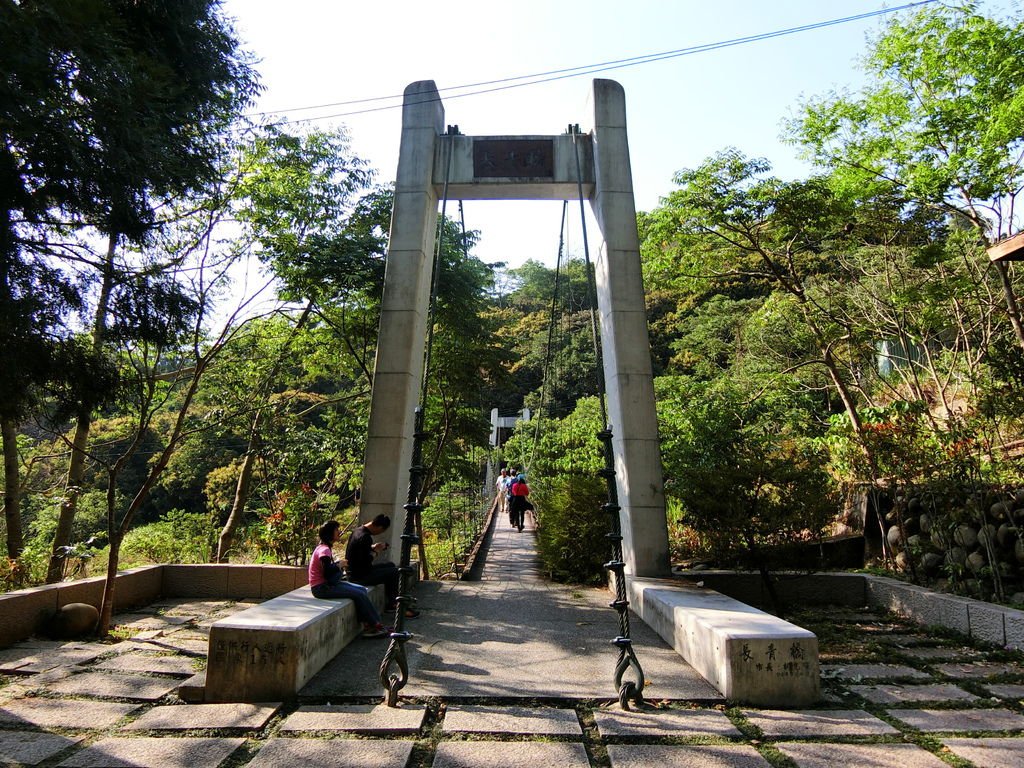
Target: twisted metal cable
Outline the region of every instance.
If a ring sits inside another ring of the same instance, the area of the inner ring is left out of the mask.
[[[395,626],[389,637],[389,645],[380,665],[379,680],[387,692],[386,701],[388,707],[397,707],[399,691],[408,683],[409,670],[404,646],[414,635],[404,629],[406,610],[416,603],[410,593],[413,571],[410,563],[412,547],[420,542],[415,530],[415,522],[422,510],[418,500],[425,468],[422,463],[422,443],[427,434],[423,431],[425,409],[418,407],[415,412],[414,442],[407,501],[403,507],[406,513],[402,540],[399,571],[399,594],[397,598]],[[392,666],[398,666],[398,675],[391,671]]]
[[[580,133],[578,125],[569,125],[569,132],[573,138],[585,260],[590,303],[590,313],[593,347],[597,366],[598,396],[603,429],[596,434],[603,446],[604,466],[597,474],[605,480],[607,491],[607,500],[602,509],[609,517],[610,532],[605,536],[612,544],[611,560],[603,565],[611,575],[615,585],[615,599],[610,605],[618,614],[619,635],[611,641],[619,650],[613,678],[620,706],[629,711],[631,702],[638,706],[643,703],[644,673],[632,645],[622,550],[622,537],[619,505],[615,476],[611,426],[608,422],[606,403],[606,387],[596,311],[597,299],[596,282],[590,257],[585,217],[578,139]],[[629,670],[633,672],[633,680],[623,680]]]

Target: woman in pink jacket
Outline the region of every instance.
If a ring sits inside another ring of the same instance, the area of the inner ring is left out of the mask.
[[[530,490],[526,482],[525,475],[519,474],[515,479],[511,486],[511,495],[510,512],[513,527],[517,527],[520,532],[524,530],[524,525],[525,511],[531,507],[527,499]]]

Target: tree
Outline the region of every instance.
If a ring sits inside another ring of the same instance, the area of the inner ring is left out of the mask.
[[[684,521],[710,540],[713,553],[726,560],[738,558],[759,569],[777,613],[781,608],[770,575],[770,567],[790,559],[778,553],[794,543],[818,540],[839,504],[824,469],[824,454],[813,439],[808,439],[807,407],[777,390],[754,398],[724,380],[711,387],[695,386],[662,378],[659,382],[659,417],[665,428],[662,448],[667,477],[666,492],[682,501]]]
[[[823,301],[814,287],[835,272],[833,255],[845,233],[844,226],[851,214],[849,206],[833,194],[826,179],[816,177],[806,181],[785,182],[766,175],[771,166],[764,160],[750,160],[734,149],[716,154],[697,169],[682,171],[675,176],[680,188],[669,195],[661,209],[648,221],[645,248],[649,262],[676,264],[683,273],[713,285],[743,280],[762,284],[761,291],[777,289],[788,295],[789,303],[808,335],[807,348],[801,359],[792,361],[794,366],[816,365],[825,370],[855,431],[860,431],[860,416],[849,363],[858,353],[847,348],[850,330],[828,301]]]
[[[1024,166],[1020,163],[1024,135],[1024,21],[1000,21],[981,16],[972,2],[957,6],[931,6],[891,20],[872,45],[862,64],[870,80],[858,95],[835,95],[806,103],[801,114],[789,127],[790,139],[804,147],[810,159],[833,170],[840,191],[855,199],[867,199],[890,190],[907,200],[934,208],[974,229],[980,243],[987,244],[1014,233],[1020,226],[1020,213],[1015,204],[1024,184]],[[994,265],[1001,283],[1008,317],[1019,345],[1024,347],[1024,330],[1010,267],[1001,263]]]
[[[219,539],[217,561],[225,562],[249,498],[254,467],[261,450],[263,425],[270,407],[270,395],[281,385],[277,378],[292,340],[312,316],[316,308],[345,303],[353,296],[365,297],[382,276],[380,265],[384,242],[372,227],[348,228],[349,221],[367,210],[356,207],[356,196],[367,189],[373,176],[350,150],[345,130],[330,132],[314,131],[301,137],[273,129],[258,137],[247,150],[242,162],[243,170],[238,189],[238,216],[249,228],[248,236],[259,258],[272,267],[281,282],[280,291],[284,298],[304,301],[306,305],[295,321],[294,328],[255,391],[257,399],[248,431],[248,445],[241,464],[233,502]]]
[[[156,208],[165,199],[202,189],[219,174],[223,132],[257,92],[256,77],[215,0],[185,0],[173,3],[93,0],[28,2],[0,6],[0,70],[4,89],[0,109],[0,286],[8,286],[27,262],[58,257],[78,266],[97,269],[100,284],[92,326],[94,355],[102,352],[111,297],[118,284],[123,292],[137,280],[119,268],[115,258],[121,242],[142,243],[156,224]],[[51,580],[58,577],[60,548],[66,545],[75,511],[91,412],[98,402],[83,400],[78,416],[79,427],[51,564]],[[107,238],[106,252],[96,258],[61,243],[55,235],[80,233],[85,227]],[[18,297],[6,289],[0,293],[5,315]],[[21,392],[3,392],[4,397],[21,400]]]
[[[119,403],[131,425],[121,446],[106,458],[92,451],[89,457],[100,466],[105,477],[107,532],[109,544],[109,558],[97,632],[102,636],[109,630],[121,543],[176,451],[190,433],[209,428],[209,424],[195,418],[192,409],[201,381],[231,341],[245,326],[244,314],[263,289],[241,299],[218,333],[210,336],[205,329],[205,322],[214,305],[214,299],[230,280],[230,273],[223,263],[214,271],[210,263],[222,260],[207,239],[187,251],[195,259],[176,273],[181,293],[192,298],[192,322],[185,325],[179,312],[151,315],[152,334],[120,339],[119,355],[126,393]],[[122,504],[118,491],[121,474],[137,454],[158,420],[167,415],[141,482],[125,494],[128,503]],[[216,234],[208,229],[206,237],[211,241]]]

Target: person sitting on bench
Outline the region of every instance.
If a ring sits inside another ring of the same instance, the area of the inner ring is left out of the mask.
[[[384,584],[386,592],[386,611],[396,610],[400,576],[398,568],[392,561],[374,563],[375,556],[389,548],[389,544],[385,542],[373,543],[373,536],[381,534],[390,527],[391,521],[387,515],[379,514],[371,521],[356,528],[351,535],[346,548],[347,572],[350,581],[367,586]],[[414,618],[419,615],[419,611],[406,609],[405,618]]]
[[[363,636],[376,638],[388,635],[388,630],[383,626],[380,616],[370,600],[366,586],[345,581],[341,568],[333,557],[332,547],[340,538],[340,523],[332,519],[320,527],[319,534],[320,542],[314,551],[309,564],[308,576],[312,594],[319,599],[349,598],[355,603],[357,615],[363,624]]]

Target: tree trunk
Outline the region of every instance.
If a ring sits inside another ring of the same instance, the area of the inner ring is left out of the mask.
[[[4,507],[8,557],[12,559],[18,558],[23,549],[23,538],[20,507],[21,494],[19,470],[20,462],[17,447],[17,424],[13,419],[5,418],[1,422],[4,460]]]
[[[69,468],[51,553],[46,579],[47,583],[56,583],[62,579],[64,568],[64,556],[60,550],[70,544],[74,520],[77,510],[77,502],[82,490],[81,485],[84,479],[86,451],[91,423],[91,415],[87,412],[79,414],[73,439]]]
[[[259,415],[257,415],[253,428],[248,447],[239,475],[231,510],[219,537],[216,563],[228,562],[228,551],[233,543],[233,539],[244,513],[244,509],[249,497],[252,475],[258,451],[258,440],[257,435]]]
[[[773,613],[780,618],[784,618],[784,609],[769,568],[763,554],[754,537],[748,530],[742,533],[749,552],[756,563],[761,580],[769,599]]]
[[[427,558],[421,515],[417,514],[415,518],[415,529],[418,539],[418,554],[420,565],[420,578],[425,581],[430,580],[429,564]]]
[[[110,551],[107,567],[99,619],[97,627],[97,636],[103,638],[109,633],[111,621],[113,604],[116,588],[116,577],[119,560],[119,552],[123,537],[112,529],[109,543]]]
[[[1000,278],[1006,303],[1009,318],[1019,345],[1024,349],[1024,327],[1021,320],[1020,310],[1009,273],[1009,268],[1007,264],[1002,262],[995,262],[994,266]]]
[[[84,478],[86,454],[91,425],[92,411],[90,404],[85,404],[78,413],[76,427],[71,447],[71,455],[64,496],[61,504],[57,528],[55,533],[47,576],[47,584],[60,581],[63,570],[62,549],[70,544],[73,525]],[[118,238],[118,234],[110,234],[103,272],[103,277],[94,320],[92,346],[95,353],[100,351],[104,342],[106,321],[114,276],[114,259]]]
[[[262,404],[256,411],[251,427],[247,450],[239,475],[231,510],[219,537],[216,563],[227,562],[228,553],[237,529],[241,522],[250,493],[252,476],[260,441],[260,435],[266,404]],[[282,364],[285,352],[299,330],[303,327],[310,316],[315,302],[310,300],[297,321],[289,337],[266,377],[261,391],[265,391],[270,387]]]

